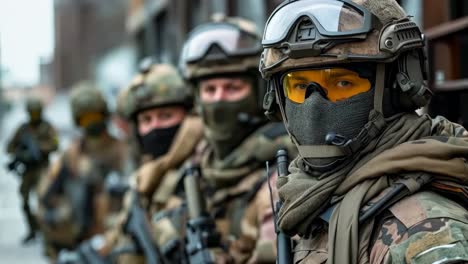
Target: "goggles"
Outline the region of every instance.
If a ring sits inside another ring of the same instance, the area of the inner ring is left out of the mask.
[[[259,39],[256,35],[242,30],[234,25],[227,23],[211,23],[200,26],[192,32],[185,44],[182,51],[181,60],[188,63],[192,63],[202,59],[207,56],[210,50],[215,46],[219,48],[223,54],[220,55],[229,57],[238,56],[252,55],[260,53],[262,49]]]
[[[350,38],[354,35],[359,35],[367,33],[371,31],[372,21],[372,14],[367,10],[359,6],[348,0],[300,0],[298,1],[289,1],[279,6],[273,13],[267,21],[263,37],[262,44],[267,47],[277,44],[281,44],[288,36],[297,20],[302,17],[308,18],[312,21],[314,25],[306,29],[306,33],[302,32],[297,32],[299,41],[318,39],[315,30],[322,36],[326,38],[336,38],[343,39]]]
[[[86,112],[88,113],[84,113],[79,117],[78,121],[78,125],[83,128],[88,127],[93,124],[102,122],[106,119],[104,114],[100,112]]]
[[[327,68],[325,69],[319,69],[292,71],[285,74],[282,79],[282,85],[285,96],[290,100],[296,103],[302,104],[312,93],[317,92],[321,93],[322,96],[333,102],[345,100],[361,93],[368,92],[371,88],[371,82],[369,79],[361,77],[357,72],[347,69],[341,68]]]

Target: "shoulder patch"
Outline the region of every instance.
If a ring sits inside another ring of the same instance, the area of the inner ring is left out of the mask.
[[[407,240],[398,245],[394,245],[390,247],[390,255],[391,263],[410,263],[414,264],[437,263],[457,263],[460,261],[468,261],[468,248],[466,235],[468,230],[468,225],[451,219],[439,219],[446,224],[438,230],[432,231],[422,231],[411,234]]]
[[[451,218],[463,222],[468,223],[468,211],[457,203],[435,193],[426,191],[424,192],[420,192],[410,196],[398,202],[389,209],[395,217],[399,219],[408,229],[426,219],[435,218]]]

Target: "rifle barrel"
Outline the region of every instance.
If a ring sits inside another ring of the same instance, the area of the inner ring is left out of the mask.
[[[200,176],[196,168],[188,168],[189,172],[184,179],[184,188],[186,193],[189,212],[190,219],[195,219],[202,216],[206,211],[206,206],[205,201],[200,188]]]
[[[283,264],[292,263],[292,242],[290,237],[280,230],[278,226],[277,219],[275,219],[275,225],[277,236],[277,264]],[[287,150],[281,149],[276,153],[277,171],[279,177],[284,177],[288,175],[288,163],[289,163]],[[275,216],[279,211],[282,205],[282,201],[278,201],[275,210],[276,212]]]

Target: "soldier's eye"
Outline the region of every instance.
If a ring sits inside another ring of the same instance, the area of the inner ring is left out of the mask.
[[[298,83],[294,85],[294,88],[297,89],[303,90],[307,89],[308,84],[304,83]]]
[[[345,80],[341,80],[336,83],[336,87],[341,88],[349,88],[353,86],[353,83],[349,81]]]
[[[139,115],[138,116],[138,122],[140,123],[147,124],[145,123],[150,123],[152,119],[153,118],[149,115],[145,114],[141,114]]]
[[[231,84],[227,86],[226,87],[226,91],[231,92],[236,92],[240,90],[241,90],[241,86],[239,85]]]
[[[161,113],[160,113],[159,117],[161,120],[165,120],[170,119],[172,118],[173,114],[169,112],[163,112]]]
[[[203,93],[212,94],[216,92],[216,87],[214,86],[204,86],[203,88],[202,86],[202,91]]]

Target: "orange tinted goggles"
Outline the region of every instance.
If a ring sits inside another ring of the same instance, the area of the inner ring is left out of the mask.
[[[87,127],[92,124],[104,121],[105,119],[105,117],[103,113],[97,112],[89,112],[82,114],[79,118],[79,126],[82,127]]]
[[[310,84],[315,83],[320,85],[326,98],[331,101],[334,102],[345,100],[361,93],[368,92],[371,88],[371,83],[368,79],[360,77],[358,73],[348,69],[340,68],[330,68],[326,69],[320,69],[296,71],[290,72],[284,75],[282,82],[285,96],[295,103],[303,103],[306,99],[313,91]]]

